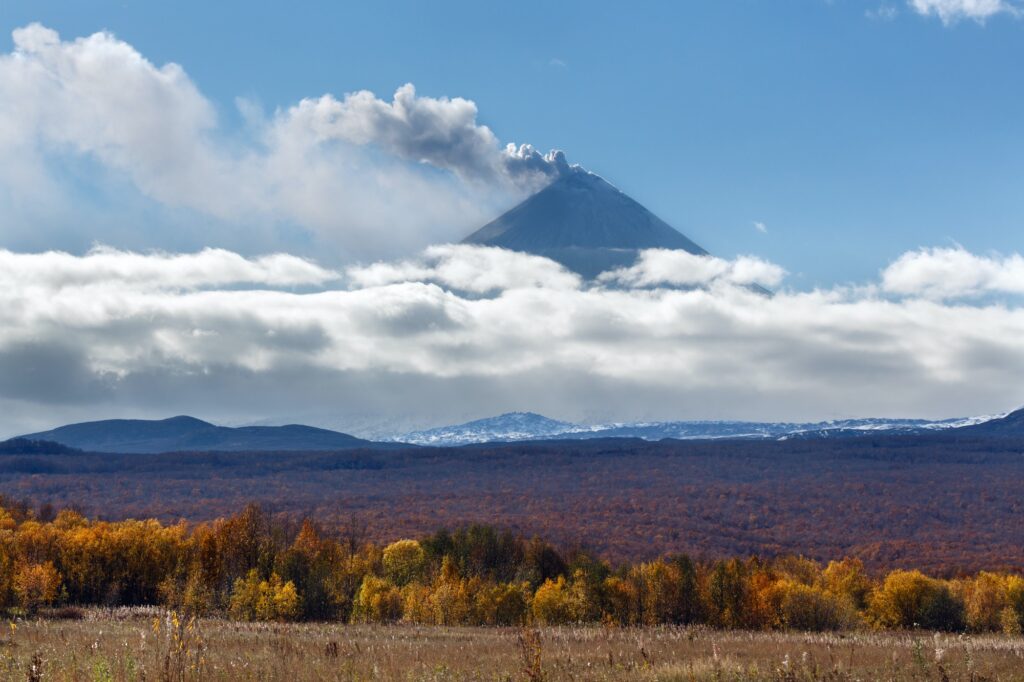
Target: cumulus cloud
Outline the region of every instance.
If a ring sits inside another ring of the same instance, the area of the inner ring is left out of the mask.
[[[890,293],[936,299],[966,298],[997,294],[1024,295],[1024,258],[1020,254],[980,256],[972,253],[961,247],[924,249],[904,254],[882,272],[882,287]]]
[[[351,267],[347,273],[352,282],[362,288],[376,287],[403,282],[434,282],[444,287],[464,292],[479,293],[520,288],[577,289],[581,284],[581,278],[554,261],[539,256],[493,247],[448,244],[432,246],[425,250],[420,258],[395,262],[378,262],[368,266]]]
[[[995,15],[1002,13],[1016,15],[1020,14],[1020,7],[1006,0],[908,0],[908,4],[913,10],[922,15],[938,17],[943,23],[949,24],[965,18],[981,22]]]
[[[137,288],[190,289],[238,284],[255,284],[273,287],[316,286],[341,278],[339,273],[319,266],[312,262],[289,254],[275,254],[249,259],[225,250],[208,248],[194,254],[135,253],[104,247],[95,247],[82,257],[56,251],[34,254],[22,254],[0,249],[0,286],[15,287],[30,283],[34,286],[58,290],[65,287],[85,287],[101,285],[126,286]]]
[[[177,249],[198,215],[208,224],[191,236],[195,245],[231,245],[236,250],[281,245],[281,234],[307,233],[344,259],[384,256],[457,237],[566,170],[569,166],[561,152],[542,154],[528,145],[501,144],[494,132],[477,121],[477,106],[467,99],[420,96],[410,83],[399,88],[390,102],[365,91],[305,99],[292,106],[267,114],[248,101],[239,104],[249,125],[244,131],[226,130],[216,108],[178,64],[154,65],[129,44],[105,32],[67,41],[43,25],[33,24],[13,31],[14,51],[0,57],[0,214],[8,225],[1,245],[12,249],[29,244],[72,249],[96,239],[109,243],[119,238],[98,225],[81,222],[79,239],[68,238],[68,221],[79,212],[81,185],[106,196],[100,202],[116,211],[138,211],[141,222],[152,222],[152,212],[127,200],[129,184],[142,200],[172,211],[165,216],[176,229],[153,230],[139,243]],[[43,229],[50,229],[49,241],[38,237]]]
[[[876,286],[759,295],[746,284],[782,270],[757,259],[726,260],[654,251],[645,254],[635,269],[619,272],[614,287],[583,283],[551,261],[492,248],[448,245],[431,248],[416,259],[349,269],[337,282],[331,271],[293,257],[246,258],[223,252],[172,255],[101,251],[87,255],[2,253],[2,270],[11,273],[0,288],[0,429],[10,434],[73,419],[125,415],[156,416],[187,412],[230,422],[286,414],[294,420],[330,409],[335,419],[315,422],[344,427],[345,414],[424,418],[439,422],[515,409],[534,409],[565,418],[816,418],[859,415],[951,416],[1005,410],[1018,405],[1024,372],[1024,309],[1010,302],[947,303],[899,273],[934,252],[915,252],[897,260]],[[972,279],[958,284],[960,294],[979,290]],[[996,260],[1013,269],[1017,256]]]
[[[598,277],[600,282],[615,283],[632,287],[647,287],[663,285],[676,286],[704,286],[716,284],[725,284],[735,286],[758,285],[773,287],[778,285],[785,276],[785,270],[777,265],[756,257],[742,256],[732,261],[715,257],[696,255],[681,250],[652,249],[642,251],[635,265],[603,273]]]

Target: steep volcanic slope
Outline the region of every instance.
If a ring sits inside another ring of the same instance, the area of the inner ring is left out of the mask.
[[[89,422],[64,426],[49,431],[26,435],[25,439],[50,441],[79,449],[97,452],[132,453],[149,453],[181,451],[331,450],[374,446],[371,442],[343,433],[301,425],[292,425],[275,427],[255,426],[233,428],[218,426],[189,416],[180,416],[162,420],[140,420],[120,419]]]
[[[495,246],[541,255],[557,261],[586,277],[594,277],[605,270],[632,264],[639,249],[659,248],[684,250],[693,254],[706,255],[706,251],[601,177],[574,166],[556,181],[464,239],[463,243]]]

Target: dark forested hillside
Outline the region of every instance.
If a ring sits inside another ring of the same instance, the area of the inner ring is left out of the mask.
[[[123,453],[155,453],[186,450],[191,451],[217,450],[239,452],[281,450],[305,451],[330,449],[371,448],[377,444],[347,434],[303,425],[225,427],[216,425],[188,416],[179,416],[161,420],[115,419],[65,425],[52,430],[28,435],[16,440],[31,440],[57,443],[84,450]]]
[[[964,439],[949,435],[778,442],[585,441],[422,449],[292,453],[187,453],[152,455],[43,454],[30,452],[0,455],[0,494],[63,506],[72,504],[92,514],[110,518],[149,516],[203,520],[231,513],[254,499],[276,514],[311,515],[339,526],[358,527],[368,540],[388,541],[472,522],[502,526],[527,535],[536,534],[566,546],[584,546],[612,560],[647,558],[682,550],[698,557],[803,554],[822,559],[848,555],[861,557],[870,568],[917,567],[943,573],[998,567],[1024,567],[1024,501],[1019,494],[1024,476],[1024,439]]]
[[[990,437],[1013,438],[1024,439],[1024,409],[1019,409],[1003,417],[964,428],[961,433],[974,437],[985,436]]]

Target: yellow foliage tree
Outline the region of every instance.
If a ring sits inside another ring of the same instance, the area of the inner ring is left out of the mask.
[[[607,606],[606,618],[613,624],[625,626],[636,624],[638,617],[638,610],[636,606],[638,599],[636,587],[633,583],[616,576],[606,578],[603,585]]]
[[[896,570],[887,575],[881,588],[872,595],[869,607],[869,613],[876,624],[882,627],[911,629],[918,628],[953,631],[962,629],[964,625],[963,604],[954,597],[948,585],[943,581],[926,576],[919,571]]]
[[[1005,576],[987,572],[982,572],[972,578],[960,582],[964,603],[967,626],[972,630],[978,632],[991,632],[1003,629],[1003,610],[1009,605],[1008,594],[1008,582]]]
[[[483,586],[476,591],[473,603],[473,620],[477,625],[504,626],[524,624],[528,610],[528,596],[529,584],[506,584],[502,583]]]
[[[1008,634],[1021,634],[1024,629],[1024,578],[1016,575],[1007,576],[1006,591],[1006,607],[1001,615],[1002,630]]]
[[[21,566],[15,573],[13,587],[20,606],[30,613],[34,613],[42,606],[49,606],[56,600],[61,581],[61,576],[51,561],[40,564],[29,564]]]
[[[251,569],[244,579],[240,578],[235,581],[230,600],[230,613],[235,619],[251,621],[289,621],[297,619],[301,612],[301,599],[292,581],[283,582],[279,576],[272,574],[269,580],[261,579],[256,569]]]
[[[426,561],[426,553],[418,541],[405,539],[397,541],[389,545],[384,549],[382,557],[382,565],[386,576],[397,586],[402,586],[421,577]]]
[[[402,617],[403,600],[401,591],[394,585],[388,581],[373,575],[366,575],[354,599],[352,618],[354,622],[373,623],[385,623],[397,621]]]
[[[846,597],[854,608],[861,610],[866,607],[872,588],[872,583],[870,579],[865,573],[863,563],[860,559],[850,558],[845,558],[840,561],[831,561],[821,574],[820,582],[827,591],[835,595]]]
[[[431,599],[432,591],[430,586],[414,582],[406,585],[401,589],[403,621],[420,624],[434,624],[434,609]]]
[[[573,599],[573,595],[563,576],[559,576],[556,580],[547,579],[536,591],[532,605],[532,613],[535,620],[540,624],[555,625],[575,622],[577,609]]]
[[[766,601],[773,613],[773,627],[806,631],[817,631],[838,630],[854,626],[858,620],[856,612],[847,598],[789,578],[776,581],[766,592]]]
[[[275,574],[273,574],[264,598],[269,603],[258,606],[257,611],[268,615],[267,620],[295,621],[301,613],[301,600],[294,583],[290,581],[284,582]]]
[[[640,623],[649,625],[673,622],[676,618],[676,613],[679,602],[679,575],[674,567],[661,560],[653,562],[640,564],[632,568],[628,576],[637,587],[638,605],[638,619]]]
[[[14,579],[16,568],[13,537],[7,533],[0,533],[0,609],[4,609],[13,605],[14,593]]]

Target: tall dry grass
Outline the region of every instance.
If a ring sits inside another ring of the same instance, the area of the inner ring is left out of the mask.
[[[189,621],[155,609],[88,610],[80,620],[37,620],[6,624],[0,640],[0,680],[76,681],[261,681],[306,682],[330,680],[461,681],[606,681],[617,680],[654,682],[747,680],[786,681],[921,680],[979,682],[986,680],[1024,680],[1024,638],[995,635],[976,636],[921,633],[882,633],[824,634],[768,633],[668,627],[624,629],[595,626],[528,629],[312,624],[256,624],[215,620]]]

